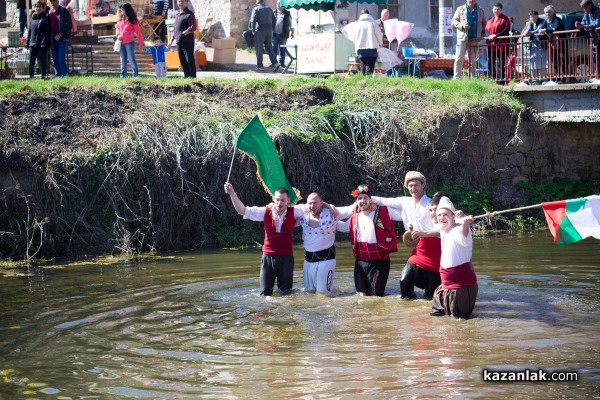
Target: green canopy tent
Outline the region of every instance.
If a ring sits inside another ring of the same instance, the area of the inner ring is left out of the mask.
[[[336,0],[279,0],[279,5],[287,9],[306,10],[321,11],[333,11],[335,15]],[[357,8],[356,13],[358,17],[358,3],[377,4],[386,4],[387,0],[345,0],[340,3],[357,3]],[[296,24],[298,24],[298,18],[296,18]],[[335,46],[334,44],[334,54],[335,52]],[[320,13],[319,15],[319,22],[320,20]]]
[[[279,4],[285,8],[288,9],[292,8],[295,9],[314,10],[319,11],[330,11],[334,10],[336,0],[279,0]]]
[[[280,5],[287,9],[291,8],[295,9],[314,10],[326,11],[330,11],[334,10],[335,6],[336,0],[279,0]],[[340,1],[343,3],[357,3],[380,4],[386,4],[387,0],[348,0],[346,1]]]

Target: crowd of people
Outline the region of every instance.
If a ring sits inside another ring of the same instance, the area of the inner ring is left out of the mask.
[[[50,50],[55,77],[64,77],[68,75],[67,54],[69,37],[76,32],[77,26],[68,0],[49,0],[50,6],[43,0],[34,3],[28,27],[25,0],[19,0],[20,35],[26,34],[25,46],[29,51],[29,77],[34,78],[37,64],[43,80],[48,78],[48,50]],[[124,3],[118,6],[115,33],[115,49],[120,55],[120,77],[125,78],[128,74],[126,65],[130,64],[133,77],[138,76],[138,67],[135,54],[136,40],[142,50],[151,53],[157,78],[166,77],[165,51],[169,49],[165,44],[165,31],[161,28],[157,29],[158,34],[153,37],[153,46],[146,47],[136,12],[130,3]],[[194,56],[194,33],[197,29],[196,19],[193,11],[188,8],[188,0],[177,0],[178,12],[175,18],[174,30],[171,45],[177,45],[178,53],[184,77],[196,77],[196,62]],[[164,1],[157,1],[163,5],[155,10],[161,15],[165,12]]]
[[[426,177],[417,171],[408,171],[404,184],[410,195],[396,198],[377,197],[368,185],[360,185],[350,194],[355,200],[351,206],[336,207],[323,201],[323,196],[317,192],[309,194],[306,204],[289,206],[289,192],[284,188],[276,189],[270,205],[248,207],[240,200],[230,182],[224,183],[224,190],[230,197],[236,211],[246,219],[263,223],[264,233],[260,274],[260,295],[271,296],[276,282],[280,293],[284,295],[292,293],[294,262],[292,235],[296,226],[301,226],[304,249],[303,279],[305,291],[321,293],[330,297],[333,293],[333,278],[336,266],[336,249],[334,244],[336,232],[348,232],[355,260],[354,279],[356,292],[366,296],[384,296],[391,266],[390,254],[398,250],[395,221],[402,221],[412,239],[418,241],[403,269],[400,280],[400,298],[408,300],[418,299],[415,287],[423,289],[423,298],[433,301],[430,316],[446,315],[469,320],[474,308],[478,289],[476,276],[471,261],[473,243],[470,228],[473,216],[463,216],[444,193],[436,193],[431,199],[425,194]]]
[[[550,68],[553,76],[567,76],[570,72],[569,44],[567,40],[566,28],[562,19],[558,17],[554,6],[549,5],[544,8],[545,18],[540,18],[538,11],[532,9],[529,13],[530,20],[519,33],[513,25],[513,20],[503,13],[503,4],[497,3],[493,6],[491,18],[486,19],[484,9],[477,4],[477,0],[466,0],[466,4],[458,7],[452,19],[452,24],[457,32],[457,40],[454,70],[454,80],[463,76],[463,63],[467,53],[469,60],[469,76],[474,76],[477,68],[486,70],[487,76],[501,83],[507,83],[515,64],[511,65],[509,60],[515,58],[515,42],[523,37],[528,37],[527,51],[529,60],[529,80],[534,84],[542,84],[542,79],[546,79]],[[582,22],[575,22],[575,28],[579,30],[578,36],[597,36],[596,28],[600,28],[600,9],[594,5],[593,0],[583,0],[579,3],[584,12]],[[598,71],[597,39],[592,44],[592,71],[597,77]],[[481,48],[487,49],[485,63],[481,60]],[[486,36],[486,47],[481,46],[481,39]],[[488,68],[481,68],[483,64]]]

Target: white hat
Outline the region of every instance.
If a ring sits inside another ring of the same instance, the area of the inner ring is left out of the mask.
[[[453,204],[448,197],[444,196],[440,198],[437,208],[437,210],[444,209],[449,209],[453,214],[456,210]]]

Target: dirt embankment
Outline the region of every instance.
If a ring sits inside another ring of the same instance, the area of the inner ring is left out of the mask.
[[[45,96],[23,94],[0,102],[0,113],[4,122],[0,127],[0,176],[2,211],[0,218],[0,258],[23,259],[105,253],[134,253],[138,251],[188,249],[215,246],[233,246],[260,241],[260,230],[237,217],[222,187],[228,175],[235,136],[258,109],[273,136],[289,179],[305,196],[312,191],[321,191],[332,204],[348,204],[352,199],[347,195],[356,184],[366,182],[382,195],[400,195],[404,173],[412,168],[422,170],[429,178],[429,191],[448,181],[489,187],[493,181],[502,183],[489,156],[498,142],[508,143],[518,129],[535,123],[527,113],[515,127],[516,116],[506,107],[501,106],[478,113],[448,114],[427,110],[427,94],[416,100],[414,114],[422,113],[425,123],[416,131],[411,131],[399,109],[407,105],[396,89],[382,95],[398,99],[398,104],[385,109],[362,110],[335,104],[334,93],[325,86],[311,86],[292,90],[258,85],[250,87],[198,83],[174,88],[155,86],[129,86],[120,96],[101,90],[64,90]],[[230,180],[246,204],[264,204],[270,200],[256,178],[254,162],[238,153]],[[510,194],[501,199],[509,203],[519,199]]]

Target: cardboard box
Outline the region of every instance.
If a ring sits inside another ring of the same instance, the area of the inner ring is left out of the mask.
[[[221,64],[234,64],[236,60],[236,55],[237,51],[234,47],[233,49],[215,49],[213,55],[213,62]]]
[[[236,46],[236,40],[230,37],[228,38],[212,39],[211,43],[213,48],[216,49],[234,49]]]

